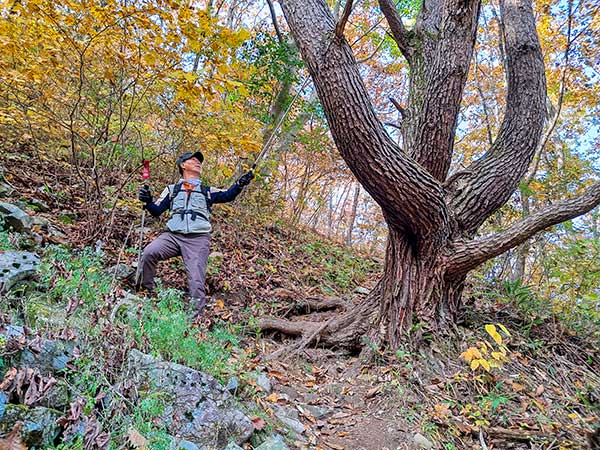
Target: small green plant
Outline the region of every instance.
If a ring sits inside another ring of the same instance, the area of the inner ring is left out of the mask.
[[[303,245],[302,249],[309,255],[314,266],[323,268],[322,278],[331,283],[339,289],[348,289],[361,281],[374,266],[373,262],[367,259],[360,258],[353,254],[331,244],[321,241],[317,241]]]
[[[0,251],[5,251],[16,250],[17,248],[11,235],[8,231],[0,231]],[[0,229],[2,228],[3,224],[3,222],[1,218],[0,220]]]
[[[504,383],[500,382],[487,394],[479,397],[479,406],[481,410],[496,415],[501,405],[511,402],[511,397],[502,394],[501,389]]]

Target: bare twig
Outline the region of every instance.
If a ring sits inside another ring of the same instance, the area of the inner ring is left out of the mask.
[[[338,38],[342,38],[345,26],[347,22],[352,11],[353,4],[353,0],[347,0],[341,17],[336,26],[335,34]]]
[[[389,97],[389,99],[401,115],[402,119],[405,119],[406,114],[406,110],[402,107],[398,101],[392,97]]]

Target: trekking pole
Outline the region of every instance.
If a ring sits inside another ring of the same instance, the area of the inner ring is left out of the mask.
[[[250,170],[253,171],[256,169],[258,163],[265,155],[274,141],[276,134],[286,118],[292,107],[310,80],[310,75],[305,80],[276,125],[272,132],[267,141],[263,146],[259,154],[252,165]]]
[[[145,220],[146,209],[143,207],[142,213],[140,234],[138,250],[138,255],[136,271],[135,283],[136,289],[139,284],[141,272],[141,257],[142,253],[144,232]],[[144,158],[143,163],[142,179],[146,182],[150,177],[150,161],[145,159]],[[144,183],[144,187],[149,188],[148,184]]]

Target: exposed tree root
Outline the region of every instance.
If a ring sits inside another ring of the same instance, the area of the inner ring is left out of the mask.
[[[344,309],[348,306],[346,302],[342,299],[338,297],[323,297],[316,296],[312,297],[309,297],[295,304],[295,310],[298,311],[310,312],[314,311],[324,311],[339,308]]]
[[[297,292],[285,289],[279,289],[276,293],[277,297],[285,299],[291,302],[287,305],[282,307],[280,311],[284,311],[279,315],[286,317],[290,314],[306,313],[324,311],[340,308],[341,309],[347,308],[347,304],[342,298],[329,296],[317,295],[310,295],[302,299],[298,300],[300,294]]]
[[[297,354],[312,343],[318,343],[328,347],[337,348],[349,351],[355,351],[364,345],[363,339],[369,335],[377,321],[380,290],[378,285],[362,303],[351,309],[322,322],[308,321],[298,321],[276,318],[264,318],[259,321],[259,327],[266,331],[271,330],[280,332],[288,335],[301,337],[300,341],[291,347],[285,347],[272,354],[267,358],[272,359],[279,357],[284,352],[293,355]],[[319,299],[318,306],[329,305],[341,306],[346,303],[341,299],[332,298],[327,300]],[[316,305],[312,299],[306,299],[302,304],[311,301]]]

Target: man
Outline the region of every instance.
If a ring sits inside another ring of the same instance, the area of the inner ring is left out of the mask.
[[[206,304],[205,279],[211,236],[210,210],[213,204],[233,201],[243,189],[254,177],[252,170],[241,176],[227,191],[221,191],[201,184],[200,177],[204,157],[201,152],[183,153],[176,162],[181,178],[178,183],[167,187],[155,203],[148,185],[141,188],[138,198],[144,203],[144,208],[156,217],[169,209],[170,217],[167,223],[167,229],[144,249],[141,260],[141,286],[150,292],[155,288],[154,280],[157,262],[181,255],[186,269],[190,301],[196,309],[196,317],[201,315]]]

